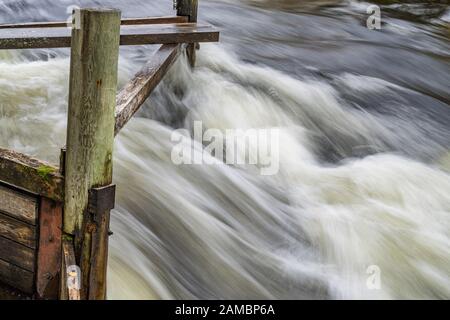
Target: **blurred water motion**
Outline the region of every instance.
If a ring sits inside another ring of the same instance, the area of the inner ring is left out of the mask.
[[[200,1],[200,18],[223,28],[221,45],[202,45],[196,69],[192,73],[183,59],[178,62],[139,114],[118,137],[115,147],[114,179],[118,187],[117,207],[113,214],[108,288],[110,298],[164,299],[179,298],[278,298],[291,299],[450,298],[450,126],[449,5],[439,1],[375,1],[382,8],[382,30],[372,31],[365,28],[369,3],[357,1],[243,1]],[[36,50],[28,51],[0,52],[0,145],[57,162],[59,149],[64,143],[69,70],[67,50]],[[255,168],[222,165],[176,166],[171,162],[171,132],[177,128],[191,128],[198,119],[208,128],[278,128],[281,132],[280,174],[263,178]],[[0,2],[0,22],[65,20],[68,5],[119,7],[127,17],[172,14],[170,1],[131,0],[126,2],[115,0],[93,1],[8,0]],[[120,66],[121,85],[125,83],[150,55],[153,47],[122,48]],[[369,266],[378,266],[381,271],[381,287],[376,291],[367,286]]]

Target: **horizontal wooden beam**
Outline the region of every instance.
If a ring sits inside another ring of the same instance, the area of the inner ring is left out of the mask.
[[[162,44],[183,43],[216,42],[219,40],[219,31],[212,26],[207,24],[187,23],[181,23],[177,24],[139,25],[126,25],[121,27],[120,45],[141,45]],[[48,27],[45,28],[0,29],[0,49],[24,49],[47,48],[59,48],[71,46],[71,30],[66,27]]]
[[[36,227],[30,225],[10,217],[0,212],[0,236],[10,240],[14,241],[30,248],[35,249],[36,247]]]
[[[175,24],[132,26],[123,26],[121,29],[121,45],[137,45],[160,44],[191,43],[204,42],[215,42],[219,41],[219,30],[209,24],[193,23],[182,23],[180,24]]]
[[[25,294],[22,292],[8,285],[0,280],[0,300],[28,300],[32,299],[32,294]]]
[[[0,281],[10,286],[15,289],[17,289],[25,293],[29,294],[33,294],[34,280],[34,273],[31,272],[18,267],[5,261],[0,259]]]
[[[0,259],[24,269],[34,273],[35,269],[36,251],[30,248],[8,239],[0,236]]]
[[[160,24],[185,23],[189,22],[187,16],[165,16],[161,17],[155,17],[133,18],[126,18],[122,19],[121,24],[124,25],[139,25]]]
[[[64,200],[64,179],[59,173],[59,169],[52,165],[17,152],[0,148],[0,181],[5,183],[30,192],[36,194],[44,196],[53,200],[60,201]]]
[[[163,24],[180,23],[184,23],[188,22],[188,16],[163,16],[161,17],[154,17],[132,18],[128,18],[122,19],[121,24],[124,25],[140,25]],[[63,27],[67,27],[68,25],[67,21],[59,21],[57,22],[33,22],[29,23],[7,24],[0,24],[0,29],[12,29],[35,28],[46,28]]]
[[[37,197],[28,195],[18,191],[11,188],[7,188],[1,185],[0,186],[0,211],[2,211],[13,217],[31,224],[35,225],[37,221]]]
[[[160,82],[168,70],[172,65],[181,52],[180,45],[174,44],[161,45],[160,47],[150,59],[149,61],[119,93],[117,96],[117,104],[115,114],[116,119],[115,130],[116,136],[119,132],[138,110],[152,92]]]

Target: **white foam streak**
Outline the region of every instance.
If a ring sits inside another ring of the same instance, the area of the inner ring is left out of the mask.
[[[114,180],[118,187],[117,208],[113,211],[108,288],[110,298],[168,299],[177,298],[364,298],[450,298],[450,248],[450,174],[438,167],[384,152],[386,141],[394,140],[385,120],[343,105],[338,93],[331,86],[316,80],[299,80],[269,68],[245,64],[216,46],[202,46],[198,67],[192,74],[184,61],[176,64],[160,90],[178,87],[187,90],[181,101],[188,111],[184,126],[190,129],[194,120],[201,120],[206,128],[277,128],[281,129],[280,170],[279,175],[262,177],[254,167],[235,167],[222,164],[176,166],[169,160],[173,143],[170,138],[173,129],[155,121],[139,118],[132,120],[117,139],[115,147]],[[45,62],[23,63],[2,60],[0,64],[1,144],[56,161],[59,146],[63,145],[67,94],[68,60],[56,59]],[[318,137],[326,140],[345,157],[349,149],[362,145],[371,145],[381,153],[326,166],[317,157]],[[376,264],[382,272],[380,290],[368,290],[366,269]],[[121,81],[130,75],[130,67],[125,60],[121,68]],[[387,84],[378,82],[380,90],[385,90]],[[195,152],[202,152],[198,144]]]

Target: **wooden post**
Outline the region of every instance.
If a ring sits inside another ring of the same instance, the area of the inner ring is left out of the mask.
[[[198,6],[198,0],[177,0],[177,16],[187,16],[190,22],[197,22]],[[195,66],[196,58],[196,53],[195,51],[199,44],[191,43],[187,45],[186,50],[187,56],[190,64],[193,68]]]
[[[88,211],[89,190],[94,187],[98,187],[110,185],[112,181],[112,158],[115,122],[114,113],[116,102],[121,15],[120,11],[112,9],[81,9],[79,14],[80,20],[80,28],[72,30],[70,85],[65,170],[64,232],[74,237],[75,253],[82,272],[82,286],[85,290],[82,294],[82,298],[87,298],[90,269],[90,258],[97,253],[91,251],[91,234],[95,229],[91,224],[91,216]],[[105,298],[107,284],[103,283],[100,294],[94,296]],[[106,264],[107,256],[97,257],[102,260],[106,271]]]
[[[61,246],[62,236],[61,232],[62,222],[62,212],[63,207],[61,203],[42,197],[41,196],[39,218],[39,241],[37,259],[36,290],[38,299],[57,299],[59,292],[58,287],[59,287],[61,272],[60,273],[61,259]]]
[[[74,244],[70,241],[65,238],[62,242],[62,261],[63,271],[61,276],[64,282],[61,285],[62,290],[60,296],[61,300],[80,300],[81,297],[80,292],[80,288],[79,277],[81,277],[78,268],[74,268],[76,263],[73,245]]]

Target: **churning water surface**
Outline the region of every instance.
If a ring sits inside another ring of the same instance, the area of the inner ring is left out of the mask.
[[[382,30],[373,31],[366,28],[368,2],[354,1],[233,0],[223,1],[200,0],[200,18],[222,28],[221,44],[203,44],[199,52],[197,68],[192,72],[183,59],[178,61],[135,119],[119,134],[115,146],[114,179],[118,187],[117,204],[112,216],[108,287],[109,298],[165,299],[178,298],[282,298],[286,299],[339,298],[450,298],[450,33],[449,28],[450,6],[443,1],[378,1],[382,9]],[[0,51],[0,145],[55,162],[65,138],[69,64],[68,50]],[[192,128],[193,121],[202,121],[205,128],[229,129],[276,128],[280,130],[280,172],[275,176],[261,176],[255,166],[237,167],[229,165],[174,165],[171,160],[171,132],[178,128]],[[171,1],[141,0],[54,1],[46,0],[0,0],[0,23],[65,20],[69,5],[117,7],[128,17],[173,14]],[[121,48],[120,83],[124,84],[152,54],[152,46]],[[375,290],[367,284],[369,266],[374,266],[381,271],[381,287]]]

